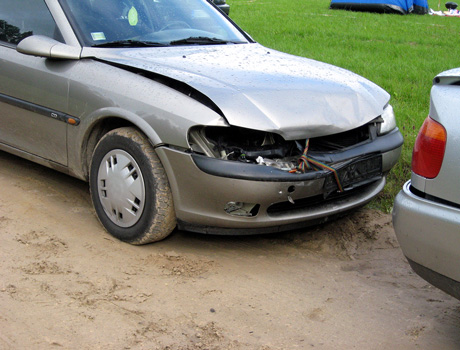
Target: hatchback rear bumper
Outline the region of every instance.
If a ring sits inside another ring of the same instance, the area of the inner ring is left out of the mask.
[[[423,198],[411,192],[411,182],[407,181],[395,200],[393,214],[393,225],[402,250],[410,262],[420,265],[420,268],[414,268],[415,271],[430,283],[444,290],[441,276],[445,276],[447,280],[460,281],[460,271],[458,267],[460,260],[460,220],[460,209],[452,206]]]

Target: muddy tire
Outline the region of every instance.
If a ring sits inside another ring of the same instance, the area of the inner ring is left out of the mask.
[[[154,150],[144,135],[136,129],[131,127],[126,127],[113,130],[104,135],[98,143],[93,153],[90,169],[90,188],[92,201],[99,220],[109,233],[120,240],[137,245],[158,241],[168,236],[176,226],[176,221],[172,197],[168,180],[163,167]]]

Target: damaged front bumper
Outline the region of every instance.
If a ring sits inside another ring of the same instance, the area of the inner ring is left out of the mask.
[[[324,156],[336,163],[343,162],[342,167],[337,169],[343,183],[343,192],[337,191],[337,185],[330,172],[324,170],[304,173],[291,173],[269,166],[236,162],[181,151],[166,147],[162,147],[155,149],[166,170],[171,187],[179,228],[202,233],[225,234],[247,234],[277,232],[323,222],[334,216],[339,216],[368,202],[383,189],[385,182],[385,175],[396,163],[400,155],[403,141],[400,131],[397,129],[370,142],[338,152],[333,152]]]

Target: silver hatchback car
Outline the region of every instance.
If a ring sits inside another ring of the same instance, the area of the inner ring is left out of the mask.
[[[0,0],[0,149],[53,168],[89,182],[95,210],[103,226],[115,237],[134,244],[153,242],[166,237],[175,227],[203,233],[238,234],[273,232],[321,222],[365,204],[383,189],[386,175],[398,160],[403,142],[386,92],[367,80],[340,68],[268,49],[256,43],[213,4],[204,0]]]
[[[460,166],[459,148],[460,132],[458,121],[458,109],[460,105],[460,68],[441,73],[435,78],[431,93],[430,111],[417,137],[413,152],[411,180],[407,182],[395,200],[393,212],[393,224],[399,243],[413,270],[430,283],[460,300],[460,188],[459,184]]]

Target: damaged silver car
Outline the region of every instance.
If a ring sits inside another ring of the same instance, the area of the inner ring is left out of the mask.
[[[142,244],[163,239],[176,227],[197,232],[221,234],[242,234],[275,232],[323,222],[367,203],[383,189],[386,175],[398,160],[403,140],[397,127],[389,95],[373,83],[348,71],[323,63],[278,52],[258,44],[211,3],[205,0],[25,0],[19,2],[0,0],[0,149],[53,168],[89,182],[95,210],[103,226],[115,237],[133,244]]]

